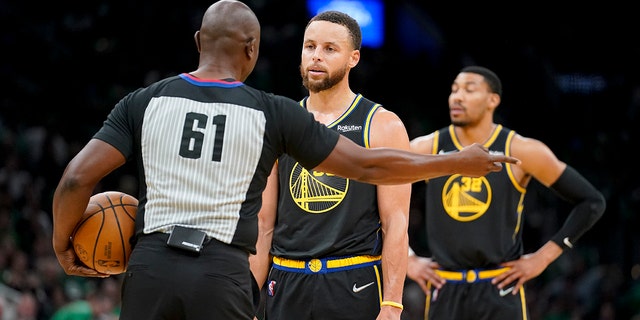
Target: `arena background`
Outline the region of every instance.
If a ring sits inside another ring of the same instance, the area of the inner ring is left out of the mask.
[[[590,5],[582,2],[547,5],[540,3],[501,4],[482,3],[468,4],[399,0],[384,2],[384,44],[379,48],[364,47],[361,62],[351,74],[352,88],[398,114],[404,120],[411,138],[427,133],[448,124],[447,98],[451,81],[462,66],[472,64],[487,65],[500,75],[504,88],[503,101],[497,112],[499,121],[522,134],[545,141],[561,159],[576,167],[604,193],[609,205],[604,216],[577,245],[526,286],[533,319],[638,319],[640,312],[640,243],[639,222],[640,186],[635,155],[638,145],[640,101],[640,47],[637,17],[632,9],[609,1]],[[6,319],[23,309],[37,314],[33,319],[48,319],[57,309],[73,300],[88,299],[89,292],[107,292],[117,301],[117,277],[104,281],[66,277],[51,254],[51,195],[66,163],[95,132],[114,104],[128,92],[164,77],[194,70],[197,66],[197,53],[192,37],[209,2],[75,1],[37,3],[6,0],[0,2],[1,49],[0,149],[0,309]],[[262,23],[262,40],[259,63],[247,83],[265,90],[299,99],[305,95],[297,70],[303,29],[309,17],[305,1],[255,0],[245,2],[254,9]],[[569,207],[535,182],[527,197],[524,237],[528,252],[537,249],[561,225]],[[126,166],[103,180],[100,190],[118,189],[136,195],[132,166]],[[422,184],[416,183],[411,220],[412,246],[425,255],[419,196]],[[405,319],[416,318],[409,309],[404,314]],[[405,304],[410,305],[413,294],[405,296]]]

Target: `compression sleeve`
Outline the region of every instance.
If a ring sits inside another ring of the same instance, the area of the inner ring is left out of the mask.
[[[579,173],[568,165],[556,182],[549,187],[565,200],[575,205],[562,226],[562,228],[550,239],[564,249],[573,248],[574,243],[602,217],[606,207],[606,202],[603,195],[589,182]]]

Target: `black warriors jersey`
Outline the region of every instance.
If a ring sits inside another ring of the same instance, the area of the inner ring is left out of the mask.
[[[490,173],[483,177],[466,177],[459,174],[429,179],[426,188],[426,219],[427,237],[429,248],[435,260],[444,268],[450,270],[495,267],[500,263],[520,257],[523,250],[521,233],[523,202],[526,190],[515,181],[510,164],[504,164],[503,171]],[[432,153],[442,153],[457,152],[463,148],[455,134],[454,125],[435,131]],[[489,139],[484,145],[490,152],[510,155],[510,142],[516,132],[498,125]]]
[[[273,237],[272,254],[280,257],[299,260],[312,258],[354,255],[381,255],[381,236],[377,197],[377,190],[375,185],[355,181],[315,170],[308,171],[289,156],[282,156],[278,159],[279,181],[279,196],[277,220]],[[371,119],[379,106],[358,94],[350,106],[337,120],[327,126],[362,146],[369,147],[369,135]],[[305,109],[306,98],[300,102]]]

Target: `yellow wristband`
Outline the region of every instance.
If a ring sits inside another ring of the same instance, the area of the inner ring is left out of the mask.
[[[400,303],[399,303],[392,301],[382,301],[380,305],[381,307],[384,306],[389,306],[397,308],[401,310],[403,310],[403,305]]]

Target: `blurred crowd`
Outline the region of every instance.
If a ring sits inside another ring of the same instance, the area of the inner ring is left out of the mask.
[[[195,69],[197,60],[192,36],[202,11],[210,3],[184,2],[181,11],[164,4],[132,1],[79,2],[66,6],[46,2],[36,11],[23,2],[0,1],[1,47],[6,48],[1,66],[3,94],[0,98],[0,320],[83,319],[117,319],[121,278],[92,279],[66,276],[52,253],[51,198],[66,163],[93,134],[113,106],[126,92],[166,76]],[[436,42],[415,47],[399,44],[378,50],[363,49],[363,58],[353,78],[354,87],[384,104],[403,118],[412,138],[448,124],[446,101],[450,82],[462,63],[482,63],[497,71],[504,83],[505,97],[499,114],[506,126],[548,143],[562,160],[573,165],[607,196],[606,214],[573,250],[567,251],[539,277],[527,283],[526,292],[533,320],[640,319],[640,179],[632,153],[639,144],[640,82],[634,75],[640,70],[638,45],[610,48],[577,47],[584,55],[553,55],[555,47],[537,47],[539,39],[521,40],[494,48],[474,47],[450,40],[463,35],[448,30],[439,16],[423,14],[419,19],[441,26],[436,36],[432,27],[420,25]],[[263,23],[261,58],[249,81],[254,86],[299,99],[303,94],[297,70],[301,32],[307,19],[301,6],[275,1],[249,1]],[[550,191],[534,184],[525,201],[525,251],[535,250],[560,227],[568,207]],[[411,245],[420,254],[428,254],[423,238],[421,183],[415,183],[410,221]],[[137,185],[127,165],[104,180],[96,191],[117,190],[137,195]],[[421,319],[424,296],[415,284],[406,281],[404,319]],[[398,1],[396,7],[414,15],[421,10],[411,1]],[[423,81],[407,82],[407,78],[417,77]],[[606,51],[616,55],[599,56]]]
[[[0,319],[5,320],[66,319],[117,319],[120,280],[118,276],[102,279],[94,279],[66,276],[59,265],[52,248],[51,198],[56,182],[71,154],[72,150],[67,141],[42,127],[18,127],[0,122],[0,141],[2,141],[0,155]]]

